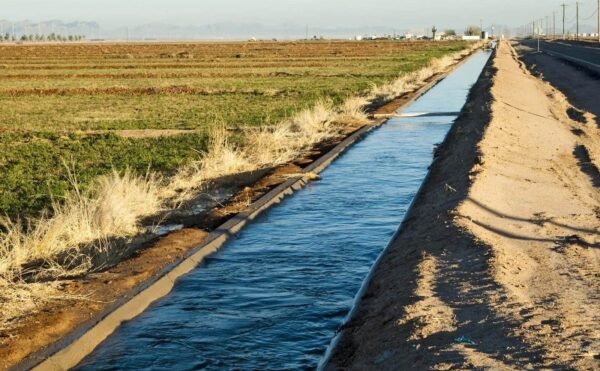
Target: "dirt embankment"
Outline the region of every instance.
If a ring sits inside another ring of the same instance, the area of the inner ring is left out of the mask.
[[[352,319],[345,327],[329,364],[329,369],[448,369],[481,368],[506,369],[555,368],[600,369],[600,187],[600,131],[590,119],[573,121],[567,112],[572,108],[560,92],[528,73],[508,43],[503,43],[496,57],[472,91],[469,102],[439,150],[429,177],[399,235],[381,260]]]

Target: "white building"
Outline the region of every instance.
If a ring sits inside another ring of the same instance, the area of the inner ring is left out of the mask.
[[[434,40],[438,40],[438,41],[442,40],[446,38],[446,33],[444,32],[437,32],[435,35],[435,36]]]

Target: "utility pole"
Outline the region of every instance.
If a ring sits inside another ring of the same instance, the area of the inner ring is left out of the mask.
[[[579,40],[579,1],[577,1],[576,4],[576,36],[576,40]]]
[[[598,0],[597,12],[598,18],[598,41],[600,44],[600,0]]]
[[[539,41],[539,35],[538,31],[536,27],[536,22],[534,19],[533,24],[533,38],[534,40],[537,39],[537,48],[538,54],[540,50]]]
[[[546,16],[546,35],[545,33],[546,39],[550,33],[549,22],[549,18],[550,17]]]
[[[566,13],[566,8],[567,4],[563,3],[561,6],[563,11],[563,15],[562,24],[563,24],[562,29],[562,38],[564,39],[566,38],[565,31],[565,25],[566,17],[565,19]]]
[[[556,39],[556,12],[553,12],[553,37],[551,38]],[[598,0],[599,1],[600,3],[600,0]]]

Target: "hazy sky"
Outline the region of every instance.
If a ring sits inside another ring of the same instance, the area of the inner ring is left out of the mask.
[[[3,0],[0,12],[0,18],[16,21],[28,19],[34,21],[54,19],[69,21],[74,20],[94,20],[106,27],[116,27],[128,24],[135,25],[151,22],[161,22],[183,24],[202,24],[224,22],[236,22],[272,24],[290,23],[326,27],[354,27],[379,25],[400,28],[421,27],[436,24],[439,28],[450,27],[463,27],[468,24],[478,24],[481,17],[485,24],[495,23],[516,26],[528,23],[534,18],[539,18],[557,12],[557,22],[562,0],[277,0]],[[590,16],[595,8],[596,0],[586,0],[582,6],[582,18]],[[574,4],[568,10],[567,18],[574,18]],[[594,25],[596,21],[591,17],[586,23]]]

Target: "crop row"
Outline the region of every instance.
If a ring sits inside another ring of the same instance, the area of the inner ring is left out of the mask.
[[[270,57],[319,56],[369,56],[386,52],[400,53],[418,50],[434,50],[438,47],[429,43],[381,41],[377,42],[348,42],[333,41],[331,42],[273,42],[201,43],[167,43],[89,44],[35,45],[0,45],[0,59],[41,58],[45,59],[70,57],[75,58],[105,57],[115,59],[127,59],[139,57],[186,58],[204,57],[209,56],[231,58],[246,55]]]

